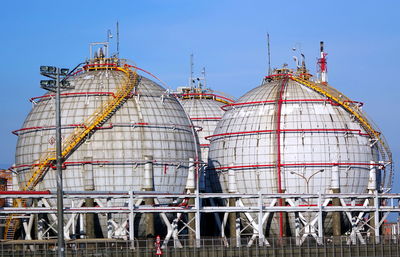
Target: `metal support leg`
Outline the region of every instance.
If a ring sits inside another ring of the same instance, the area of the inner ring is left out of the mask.
[[[85,238],[85,233],[84,218],[84,214],[79,214],[80,228],[80,233],[79,231],[80,237],[81,238],[83,238],[81,239]]]
[[[44,222],[42,218],[39,218],[38,223],[37,222],[38,226],[38,240],[43,240],[44,230]],[[37,216],[39,217],[39,215]]]
[[[111,239],[113,235],[113,230],[112,219],[112,215],[111,213],[107,213],[107,238]],[[107,207],[111,207],[111,198],[107,198],[107,204],[106,202]]]
[[[135,249],[134,242],[134,208],[133,195],[133,191],[129,191],[129,206],[130,210],[129,217],[129,239],[131,243],[131,249]]]
[[[197,188],[196,190],[195,207],[196,208],[195,219],[195,231],[196,243],[196,247],[199,248],[200,246],[200,237],[201,239],[200,232],[200,222],[201,217],[200,213],[201,203],[199,196],[199,192]]]
[[[375,209],[374,218],[374,228],[375,240],[376,244],[379,244],[380,242],[380,229],[379,208],[380,204],[379,201],[378,192],[379,191],[375,190],[375,194],[374,205]]]
[[[145,156],[146,164],[145,162],[144,171],[143,182],[142,189],[145,191],[153,191],[154,189],[154,177],[153,160],[153,156]],[[154,217],[154,213],[146,213],[145,215],[146,237],[150,238],[155,236]],[[152,198],[145,198],[145,204],[150,206],[154,204],[154,199]],[[154,239],[150,239],[149,238],[148,243],[150,244],[154,243],[149,241]]]
[[[236,236],[236,245],[237,247],[241,247],[241,230],[240,223],[241,225],[240,215],[239,213],[235,213],[236,218],[235,222]],[[239,206],[238,201],[239,203],[239,199],[236,199],[235,202],[235,206]]]
[[[264,244],[264,239],[263,222],[263,198],[261,193],[259,190],[258,208],[259,206],[258,221],[258,230],[259,242],[259,246],[263,246]]]
[[[31,234],[34,221],[34,215],[32,214],[28,216],[30,217],[28,218],[23,220],[23,226],[25,233],[25,240],[32,240]]]
[[[318,238],[317,243],[321,245],[323,240],[323,234],[324,236],[323,229],[323,216],[322,207],[323,209],[322,203],[322,199],[321,194],[319,191],[318,204],[319,211],[318,214]]]

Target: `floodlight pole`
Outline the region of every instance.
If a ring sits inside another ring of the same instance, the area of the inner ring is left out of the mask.
[[[57,209],[58,241],[58,257],[65,257],[64,234],[64,221],[63,198],[63,194],[62,171],[62,153],[61,120],[60,92],[61,91],[60,86],[60,68],[55,68],[57,69],[56,74],[56,133],[56,165],[57,173],[56,177],[57,191]]]

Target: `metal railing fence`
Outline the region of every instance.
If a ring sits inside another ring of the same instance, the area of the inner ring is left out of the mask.
[[[351,244],[349,237],[344,236],[339,238],[326,237],[321,240],[322,244],[318,244],[313,238],[308,238],[300,247],[296,243],[297,239],[293,237],[281,238],[268,238],[270,245],[265,245],[261,246],[257,240],[251,247],[247,247],[250,238],[242,238],[240,241],[240,246],[236,246],[236,239],[208,238],[198,240],[200,247],[195,247],[196,242],[187,239],[181,240],[182,248],[174,247],[174,241],[169,242],[167,246],[162,249],[162,256],[169,257],[184,257],[188,256],[201,257],[231,257],[252,256],[279,257],[283,256],[294,257],[303,256],[312,257],[316,256],[329,257],[333,256],[348,257],[368,256],[375,257],[384,257],[400,256],[400,236],[381,236],[379,245],[372,237],[366,244]],[[153,238],[146,240],[133,240],[85,239],[71,240],[66,242],[66,256],[71,257],[95,256],[104,257],[126,257],[130,256],[137,257],[144,257],[157,256],[156,251],[155,240]],[[29,241],[21,240],[16,240],[12,241],[0,241],[0,257],[35,256],[40,257],[57,256],[57,240],[33,240]]]

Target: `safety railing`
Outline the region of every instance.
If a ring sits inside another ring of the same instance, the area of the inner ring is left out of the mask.
[[[359,121],[361,125],[366,131],[370,135],[371,139],[379,144],[378,149],[384,162],[384,166],[389,166],[387,169],[387,177],[384,178],[382,183],[386,183],[385,187],[390,188],[392,183],[393,174],[392,155],[390,149],[386,140],[382,134],[377,127],[367,118],[365,113],[361,110],[359,102],[353,101],[337,90],[327,84],[322,84],[313,82],[299,77],[294,75],[288,75],[290,79],[299,83],[323,95],[332,100],[341,106],[347,111],[354,116],[355,119]]]
[[[379,257],[383,256],[388,257],[400,256],[400,239],[398,235],[380,236],[379,244],[372,239],[365,244],[349,244],[349,236],[333,237],[325,237],[321,239],[322,244],[317,244],[315,240],[307,240],[302,246],[296,245],[296,237],[286,237],[282,238],[274,237],[269,238],[270,245],[260,245],[258,240],[250,247],[247,246],[250,238],[242,238],[237,246],[237,240],[234,238],[223,239],[218,237],[212,237],[199,240],[199,247],[194,247],[195,243],[194,240],[184,239],[181,240],[182,247],[174,247],[173,242],[169,243],[168,246],[160,249],[161,253],[159,256],[169,257],[198,256],[216,257],[221,256],[269,256],[273,257],[284,256],[307,256],[311,257],[324,256],[332,256],[353,257],[364,256]],[[156,256],[157,247],[155,238],[149,238],[140,240],[84,239],[77,239],[66,241],[65,248],[66,256],[130,256],[141,257]],[[19,256],[57,256],[57,243],[55,239],[53,240],[41,240],[0,242],[0,256],[4,257]],[[161,238],[161,245],[163,242],[163,238]]]

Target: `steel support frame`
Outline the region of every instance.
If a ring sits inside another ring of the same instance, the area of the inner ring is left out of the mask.
[[[253,231],[248,246],[251,246],[258,236],[260,246],[270,246],[269,241],[264,237],[266,222],[272,214],[282,212],[293,213],[295,217],[295,235],[297,239],[296,244],[300,245],[309,237],[315,238],[317,244],[323,244],[322,237],[324,236],[323,219],[324,213],[343,212],[352,226],[348,232],[348,244],[356,244],[358,240],[363,245],[369,240],[369,231],[373,232],[377,244],[380,229],[390,212],[400,213],[400,194],[381,194],[376,191],[366,194],[227,194],[173,194],[149,192],[93,192],[65,192],[65,213],[70,216],[64,223],[65,238],[69,241],[70,235],[76,233],[75,228],[78,221],[78,216],[88,213],[95,213],[106,214],[108,218],[108,237],[134,240],[133,227],[133,220],[137,213],[159,213],[168,230],[167,236],[165,237],[163,247],[167,245],[170,239],[174,240],[174,247],[182,247],[180,240],[183,229],[178,229],[178,223],[182,223],[184,227],[190,228],[189,223],[197,222],[198,216],[194,214],[194,220],[183,221],[182,216],[188,213],[225,213],[221,226],[221,236],[226,239],[224,232],[228,213],[235,212],[240,213],[241,219],[237,219],[237,231],[238,241],[242,236],[243,230],[249,228]],[[27,207],[5,207],[0,210],[0,214],[20,214],[25,234],[25,240],[31,240],[35,214],[48,214],[48,222],[42,219],[38,219],[38,229],[36,237],[42,239],[49,238],[49,231],[57,231],[56,207],[51,204],[57,198],[55,193],[44,194],[15,193],[8,192],[8,194],[0,194],[0,198],[14,198],[35,199],[39,200],[37,206]],[[237,199],[235,206],[201,206],[200,202],[205,199],[217,199],[226,199],[233,198]],[[194,205],[161,204],[160,199],[171,199],[171,202],[179,200],[186,200],[190,198],[199,199],[194,201]],[[85,198],[94,198],[99,207],[82,207]],[[126,219],[119,223],[113,219],[112,214],[126,214]],[[145,198],[154,198],[155,205],[141,205]],[[257,205],[245,205],[243,199],[257,199]],[[330,204],[333,198],[339,198],[342,206],[334,206]],[[175,217],[171,222],[167,217],[166,213],[175,213]],[[285,199],[287,205],[278,205],[280,199]],[[369,219],[375,219],[373,227],[368,224]],[[303,205],[304,201],[317,203]],[[84,224],[79,224],[80,229],[84,229]],[[374,202],[374,206],[369,204],[372,198]],[[308,219],[305,218],[304,213],[308,213]],[[81,216],[80,221],[84,220]]]

